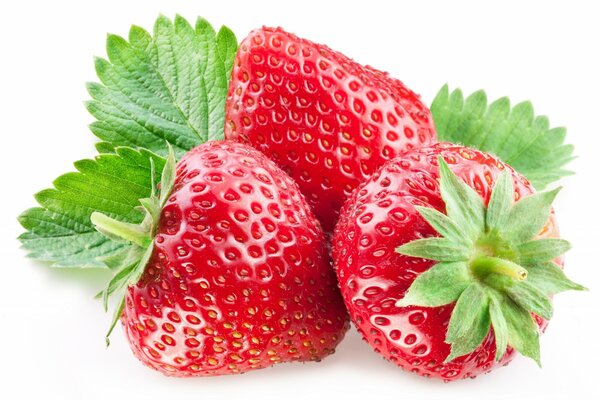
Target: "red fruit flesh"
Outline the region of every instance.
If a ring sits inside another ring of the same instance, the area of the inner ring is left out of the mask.
[[[388,162],[366,182],[356,189],[344,207],[334,235],[333,257],[343,297],[352,319],[367,342],[387,359],[403,368],[422,375],[450,380],[475,376],[509,362],[516,352],[510,347],[499,363],[495,361],[495,345],[492,331],[474,352],[443,364],[450,352],[450,347],[445,341],[447,328],[454,304],[435,308],[415,307],[396,307],[396,301],[402,299],[416,277],[431,267],[434,261],[400,255],[394,250],[401,245],[422,237],[439,236],[417,211],[414,206],[432,207],[444,213],[444,204],[439,191],[439,177],[438,156],[442,155],[452,171],[480,194],[488,204],[492,187],[502,170],[508,170],[512,177],[517,198],[534,193],[526,179],[505,164],[490,155],[461,146],[441,143],[429,147],[425,147]],[[547,237],[557,236],[557,230],[553,217],[540,235]],[[546,322],[535,316],[540,328],[544,329]]]
[[[270,160],[251,147],[231,142],[210,142],[193,149],[178,162],[175,186],[162,212],[151,259],[139,283],[128,290],[123,320],[133,351],[143,363],[168,375],[181,376],[213,375],[239,373],[287,361],[318,360],[332,353],[348,327],[347,316],[328,257],[324,237],[319,225],[294,182]]]
[[[253,31],[240,45],[233,69],[226,107],[225,134],[227,138],[250,144],[263,152],[294,178],[327,232],[333,230],[339,211],[345,200],[358,184],[369,177],[383,162],[411,149],[437,141],[432,118],[429,111],[416,95],[399,81],[376,69],[358,64],[347,57],[326,47],[297,37],[278,28],[264,28]]]

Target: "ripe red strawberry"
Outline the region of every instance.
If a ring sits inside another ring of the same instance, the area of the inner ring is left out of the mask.
[[[570,247],[566,241],[557,238],[557,229],[551,213],[551,202],[558,191],[535,194],[530,184],[510,167],[490,155],[458,145],[441,143],[414,151],[390,161],[354,192],[344,207],[334,235],[333,257],[343,296],[351,317],[367,342],[386,358],[403,368],[422,375],[452,380],[475,376],[509,362],[517,351],[539,362],[539,337],[552,313],[550,296],[560,291],[583,288],[568,280],[555,262],[561,265],[560,255]]]
[[[153,241],[147,253],[149,260],[142,268],[139,281],[128,287],[122,320],[133,351],[143,363],[168,375],[179,376],[213,375],[239,373],[283,362],[318,360],[332,353],[348,327],[347,316],[330,263],[322,230],[293,180],[266,157],[251,147],[233,142],[209,142],[195,148],[182,158],[176,166],[176,178],[169,196],[165,197]],[[101,215],[92,218],[103,232],[110,231]],[[163,191],[168,189],[170,179],[162,177]]]
[[[411,149],[437,141],[430,112],[417,96],[401,82],[374,68],[360,65],[347,57],[326,47],[295,36],[279,28],[263,28],[253,31],[240,45],[233,68],[226,107],[225,132],[226,138],[250,144],[263,152],[294,178],[326,231],[332,231],[342,205],[353,189],[362,181],[367,178],[385,161]]]

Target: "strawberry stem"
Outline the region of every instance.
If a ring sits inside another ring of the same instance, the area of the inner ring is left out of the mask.
[[[528,272],[525,268],[515,263],[505,259],[483,255],[475,255],[470,261],[470,269],[478,276],[484,277],[492,273],[498,274],[509,277],[521,282],[527,278]]]
[[[153,252],[153,242],[159,222],[161,211],[172,191],[176,176],[176,162],[174,152],[171,146],[167,144],[169,153],[163,168],[160,183],[160,192],[158,196],[155,184],[155,176],[154,163],[150,161],[152,191],[150,197],[139,199],[142,210],[145,210],[145,216],[139,224],[133,224],[120,221],[98,212],[92,213],[90,219],[96,229],[111,240],[128,242],[132,244],[116,255],[102,260],[108,267],[115,272],[114,276],[102,293],[105,310],[107,308],[108,298],[111,294],[118,293],[119,301],[106,336],[106,344],[109,345],[109,337],[123,311],[126,288],[136,284],[141,278]]]
[[[121,239],[135,244],[143,248],[147,248],[150,244],[152,240],[148,232],[139,225],[119,221],[99,212],[93,212],[90,218],[95,227],[98,231],[111,238],[116,239]]]

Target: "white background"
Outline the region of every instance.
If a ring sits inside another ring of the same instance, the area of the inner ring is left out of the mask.
[[[411,399],[526,399],[597,398],[599,268],[596,255],[599,224],[597,202],[599,80],[597,12],[591,7],[594,2],[483,2],[441,1],[378,2],[371,0],[358,3],[301,2],[221,1],[18,1],[3,1],[0,6],[0,168],[2,179],[0,210],[0,388],[1,398],[86,399],[128,398],[245,399],[370,398]],[[579,158],[570,166],[579,173],[565,180],[556,207],[563,235],[575,244],[566,262],[569,276],[593,289],[586,293],[566,293],[555,298],[555,317],[542,339],[543,369],[520,357],[507,367],[476,379],[446,384],[405,373],[377,356],[352,330],[333,356],[317,364],[288,364],[239,376],[187,379],[167,378],[142,366],[132,355],[119,328],[115,331],[110,349],[105,350],[103,337],[109,318],[92,297],[108,277],[99,272],[54,270],[26,259],[15,238],[22,231],[15,218],[22,210],[35,204],[31,194],[49,186],[54,177],[71,170],[73,160],[94,156],[93,137],[86,127],[92,120],[82,104],[88,97],[83,83],[95,80],[92,55],[105,56],[104,43],[107,31],[126,36],[131,23],[150,29],[159,12],[173,18],[176,12],[193,21],[200,14],[216,25],[227,24],[240,39],[258,25],[276,25],[346,53],[357,60],[390,72],[421,94],[428,105],[443,83],[461,87],[467,93],[483,87],[492,99],[508,94],[514,102],[531,99],[538,113],[549,115],[554,126],[566,125]]]

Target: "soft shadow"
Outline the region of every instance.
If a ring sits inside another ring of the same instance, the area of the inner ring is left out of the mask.
[[[349,365],[353,366],[355,370],[363,370],[382,369],[392,371],[398,369],[396,367],[374,351],[374,350],[360,335],[353,326],[352,327],[343,340],[338,346],[334,355],[331,356],[323,361],[329,363],[335,367],[342,365],[346,367]]]
[[[100,288],[102,288],[108,283],[113,274],[107,269],[95,268],[65,268],[52,266],[52,263],[28,259],[27,264],[22,268],[28,268],[35,269],[35,273],[40,275],[51,282],[57,282],[66,283],[75,287],[81,287],[84,291],[89,292],[90,296],[94,296]]]

